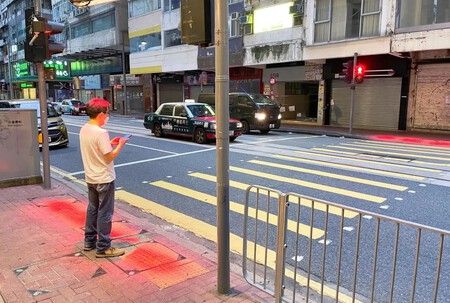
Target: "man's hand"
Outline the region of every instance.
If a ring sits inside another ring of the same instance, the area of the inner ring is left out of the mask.
[[[111,145],[119,145],[120,142],[123,141],[122,145],[124,145],[129,139],[130,138],[119,137],[115,137],[110,141]]]

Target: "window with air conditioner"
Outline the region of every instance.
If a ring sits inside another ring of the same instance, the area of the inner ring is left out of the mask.
[[[230,38],[242,36],[242,32],[241,27],[239,22],[240,14],[236,12],[230,14],[229,22],[229,26]]]
[[[316,0],[315,12],[314,42],[321,42],[336,41],[363,37],[380,36],[380,31],[381,0]]]

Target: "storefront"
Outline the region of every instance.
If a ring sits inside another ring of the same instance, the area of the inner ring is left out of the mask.
[[[183,85],[184,77],[182,74],[171,74],[167,73],[163,74],[154,74],[154,80],[156,84],[157,98],[157,106],[163,103],[172,102],[179,102],[184,100],[184,83]]]
[[[322,77],[322,65],[299,65],[295,63],[297,65],[285,64],[288,66],[272,65],[268,65],[263,72],[263,93],[280,104],[283,122],[291,122],[322,125],[323,97],[323,90],[319,89]]]

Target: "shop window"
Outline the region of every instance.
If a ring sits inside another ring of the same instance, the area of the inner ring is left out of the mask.
[[[164,11],[169,11],[174,10],[180,8],[180,4],[181,0],[164,0]]]
[[[131,18],[141,16],[146,14],[160,9],[161,7],[161,0],[131,0],[128,4],[129,13],[129,17]]]
[[[363,37],[378,36],[380,33],[380,0],[316,0],[315,25],[315,29],[314,36],[315,42],[326,42]]]
[[[450,0],[399,0],[399,17],[397,27],[401,28],[422,26],[450,22]]]
[[[154,33],[147,35],[136,37],[130,39],[130,51],[133,52],[138,52],[156,49],[160,49],[161,47],[161,32],[156,32],[158,33]]]
[[[175,46],[183,44],[181,42],[181,33],[179,29],[172,29],[174,30],[169,30],[164,32],[164,46],[167,47]]]

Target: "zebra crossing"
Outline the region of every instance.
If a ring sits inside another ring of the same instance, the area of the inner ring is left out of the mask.
[[[235,253],[242,254],[242,218],[244,214],[243,202],[246,189],[253,183],[285,191],[302,193],[307,192],[307,196],[328,200],[332,197],[349,202],[349,206],[367,208],[371,210],[377,209],[384,214],[389,211],[389,207],[408,207],[408,197],[420,193],[428,184],[445,186],[450,189],[450,149],[412,146],[406,144],[369,141],[344,140],[338,144],[334,143],[318,147],[286,146],[280,142],[252,138],[229,146],[233,159],[230,166],[230,204],[231,228],[230,245]],[[136,182],[145,185],[145,191],[140,191],[136,188],[124,186],[117,190],[116,197],[122,201],[192,232],[199,236],[212,241],[216,241],[215,219],[214,214],[217,201],[215,194],[216,178],[214,169],[206,161],[204,167],[192,167],[188,170],[178,169],[177,174],[171,173],[169,177],[156,180]],[[287,224],[289,233],[298,233],[304,241],[314,241],[315,245],[333,245],[337,240],[329,229],[326,235],[323,218],[327,212],[334,221],[345,220],[345,231],[351,234],[358,220],[358,213],[318,202],[313,199],[304,199],[300,201],[287,201],[293,204],[300,203],[304,214],[299,225],[295,217],[290,217]],[[275,207],[264,210],[251,206],[249,210],[249,217],[255,221],[267,220],[275,229],[277,222],[277,213]],[[127,167],[151,165],[153,161],[142,160],[129,164],[119,164],[118,167]],[[262,190],[258,193],[266,197],[268,205],[274,203],[278,197],[271,196]],[[275,260],[275,252],[272,246],[269,252],[269,264]],[[257,258],[262,258],[259,253],[263,253],[263,243],[252,243],[259,248]],[[339,298],[341,302],[351,302],[351,299],[340,293]],[[321,285],[312,283],[311,288],[319,292]],[[308,218],[311,213],[319,218],[312,223]],[[334,297],[334,290],[330,288],[325,291],[330,297]],[[297,260],[298,256],[289,254],[288,259]],[[160,160],[171,161],[172,155]],[[306,286],[305,281],[300,278],[299,283]],[[113,131],[120,131],[119,127],[114,127]],[[71,173],[67,173],[71,178],[76,180]],[[293,275],[288,271],[285,275]],[[148,137],[142,133],[143,138]],[[369,217],[363,219],[370,221]]]

